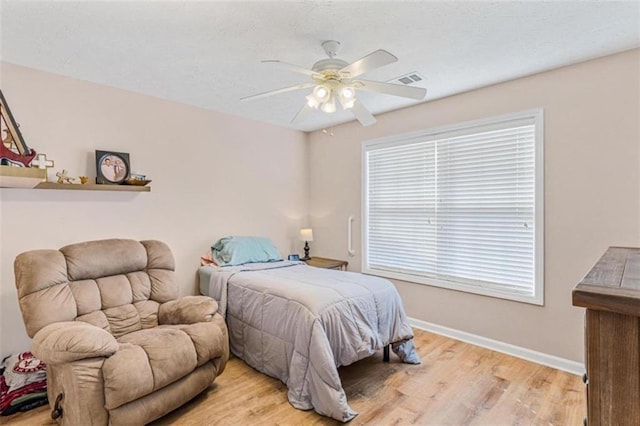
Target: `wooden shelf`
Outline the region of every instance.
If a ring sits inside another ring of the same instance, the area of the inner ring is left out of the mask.
[[[122,185],[94,184],[86,183],[88,184],[62,184],[51,182],[40,182],[34,189],[63,190],[79,190],[102,191],[113,191],[136,192],[150,192],[151,188],[148,186]]]
[[[42,182],[46,181],[47,175],[46,169],[6,166],[0,166],[0,187],[15,188],[32,188]]]
[[[0,187],[9,188],[43,189],[52,190],[68,190],[103,191],[144,192],[150,192],[151,188],[147,186],[123,185],[93,184],[91,183],[83,184],[61,184],[53,182],[47,182],[47,170],[33,167],[24,167],[0,166]]]

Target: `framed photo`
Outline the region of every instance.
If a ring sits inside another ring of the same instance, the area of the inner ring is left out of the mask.
[[[129,177],[130,171],[129,154],[109,151],[96,150],[96,167],[97,171],[96,183],[101,184],[121,184]]]

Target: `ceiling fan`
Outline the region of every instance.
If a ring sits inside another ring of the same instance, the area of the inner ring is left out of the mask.
[[[266,60],[262,62],[310,76],[312,81],[242,98],[242,101],[253,100],[287,92],[309,88],[313,88],[310,94],[306,95],[306,102],[294,117],[292,123],[300,122],[313,110],[319,110],[325,113],[332,113],[336,111],[338,102],[344,110],[349,110],[363,126],[373,125],[377,121],[372,114],[368,111],[356,97],[357,90],[387,94],[419,100],[423,100],[426,94],[426,89],[382,82],[365,80],[356,78],[367,72],[397,61],[397,57],[382,49],[377,50],[350,64],[343,60],[336,57],[341,44],[335,40],[323,41],[322,46],[329,58],[317,61],[310,69],[276,60]]]

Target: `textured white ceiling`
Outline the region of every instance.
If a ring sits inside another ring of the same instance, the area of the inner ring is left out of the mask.
[[[399,61],[364,75],[366,79],[386,81],[415,70],[425,77],[424,85],[428,90],[426,101],[569,64],[640,46],[640,2],[452,2],[357,1],[199,2],[109,1],[103,2],[1,1],[0,5],[1,23],[1,59],[7,62],[289,127],[310,131],[352,120],[351,115],[342,111],[329,115],[318,112],[294,127],[289,123],[304,101],[305,90],[247,102],[239,102],[242,97],[307,81],[308,77],[285,70],[278,70],[260,62],[265,59],[277,59],[307,67],[325,56],[320,44],[323,40],[334,39],[343,42],[339,58],[351,62],[377,49],[386,49],[398,57]],[[378,113],[408,106],[416,102],[391,96],[363,93],[358,96],[371,112]]]

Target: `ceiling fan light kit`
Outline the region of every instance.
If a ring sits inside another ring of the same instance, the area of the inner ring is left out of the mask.
[[[307,106],[311,108],[318,109],[326,113],[332,113],[336,111],[336,98],[337,96],[343,109],[347,110],[353,107],[355,100],[355,91],[352,87],[335,85],[335,87],[328,87],[324,83],[316,85],[315,87],[310,95],[306,96],[307,102]]]
[[[336,58],[341,45],[339,41],[329,40],[322,43],[323,48],[329,59],[320,59],[309,69],[275,60],[268,60],[263,62],[281,67],[310,76],[314,82],[304,83],[243,98],[242,100],[252,100],[291,91],[305,89],[313,87],[312,92],[305,97],[306,102],[294,117],[292,123],[302,121],[310,111],[317,110],[330,114],[337,111],[337,101],[344,110],[350,111],[363,126],[373,125],[376,121],[373,116],[356,97],[357,90],[387,94],[419,100],[423,100],[426,94],[426,89],[417,87],[411,87],[388,83],[353,79],[374,69],[398,61],[396,57],[387,51],[380,49],[350,64],[342,59]]]
[[[329,98],[327,101],[326,101],[322,103],[320,108],[323,112],[328,113],[333,113],[337,110],[336,107],[335,98],[331,92]]]

